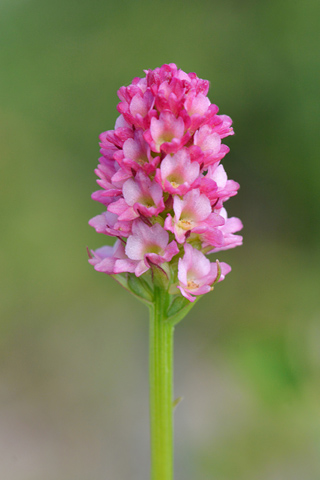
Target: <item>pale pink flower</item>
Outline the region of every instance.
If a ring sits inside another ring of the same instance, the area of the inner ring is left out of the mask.
[[[217,228],[220,230],[223,235],[223,243],[221,246],[214,244],[209,241],[208,237],[204,238],[203,248],[207,247],[206,249],[206,253],[214,253],[220,251],[225,250],[236,247],[242,245],[243,237],[239,235],[233,235],[239,231],[243,229],[243,225],[240,219],[236,217],[232,217],[228,218],[227,213],[225,208],[221,208],[219,211],[219,215],[225,219],[225,224]],[[210,249],[207,245],[214,245],[216,248]]]
[[[89,221],[89,225],[95,228],[98,233],[103,233],[107,235],[121,237],[128,237],[131,233],[131,222],[125,221],[119,221],[117,215],[108,211],[94,217]]]
[[[111,130],[101,133],[99,137],[100,139],[100,145],[101,149],[100,150],[101,154],[107,158],[113,158],[113,153],[123,146],[124,142],[129,138],[133,138],[133,129],[126,127],[120,127],[115,130]]]
[[[100,178],[97,181],[98,184],[105,192],[104,196],[108,196],[112,197],[120,195],[122,192],[122,185],[120,181],[120,183],[114,182],[113,178],[119,168],[115,161],[110,159],[106,159],[104,156],[99,159],[100,163],[95,171],[96,175]]]
[[[119,128],[130,128],[128,129],[132,130],[132,127],[130,123],[126,121],[122,114],[117,119],[115,123],[115,130],[117,130]]]
[[[140,220],[136,220],[132,226],[132,235],[129,236],[125,249],[128,258],[137,262],[135,270],[136,276],[140,276],[150,268],[150,262],[154,264],[159,265],[165,262],[169,262],[173,256],[179,253],[179,249],[175,241],[169,243],[169,235],[167,231],[162,228],[160,224],[157,223],[152,226],[148,226]]]
[[[155,179],[162,185],[164,191],[179,195],[183,195],[189,191],[192,185],[198,177],[200,169],[198,162],[191,162],[187,149],[183,149],[172,155],[167,155],[162,161],[160,167],[157,171]]]
[[[225,145],[221,144],[221,140],[220,135],[216,132],[208,125],[203,125],[200,129],[195,132],[194,137],[194,145],[199,147],[204,155],[201,161],[206,169],[211,163],[218,162],[229,152],[229,148]]]
[[[188,95],[185,101],[184,106],[187,112],[191,119],[190,127],[189,127],[192,132],[196,131],[198,129],[203,125],[209,121],[219,110],[217,106],[211,103],[207,96],[202,93],[197,94],[195,90],[191,90]]]
[[[232,180],[229,180],[225,171],[223,165],[214,164],[209,166],[208,169],[207,174],[201,178],[199,186],[201,193],[205,194],[209,199],[211,204],[216,208],[221,208],[224,201],[237,194],[237,192],[240,187],[240,185]]]
[[[200,193],[199,189],[195,189],[188,192],[182,200],[179,196],[174,196],[173,205],[174,219],[169,213],[165,221],[165,228],[175,234],[176,240],[180,243],[184,243],[187,232],[195,231],[196,233],[200,233],[208,228],[223,224],[224,222],[223,218],[213,213],[211,208],[210,201],[206,196]]]
[[[178,268],[178,276],[179,284],[177,288],[181,291],[182,295],[192,302],[195,300],[195,296],[202,295],[212,290],[212,284],[217,280],[218,274],[218,267],[216,262],[212,263],[203,253],[186,243],[184,257],[179,259]],[[222,261],[220,264],[221,274],[219,281],[224,279],[226,274],[230,272],[232,267]]]
[[[209,123],[214,132],[218,133],[220,137],[220,138],[224,138],[230,135],[234,134],[233,128],[231,127],[232,123],[232,119],[229,116],[225,115],[214,115],[216,116],[210,118]]]
[[[153,181],[142,171],[138,171],[135,178],[130,179],[125,182],[123,186],[123,197],[108,206],[108,210],[113,213],[119,215],[119,220],[130,221],[142,215],[147,217],[156,216],[165,209],[162,194],[161,186],[157,182]]]
[[[92,194],[92,199],[104,204],[104,205],[108,205],[114,201],[116,201],[122,194],[122,187],[125,181],[132,176],[132,172],[124,172],[114,160],[104,157],[99,158],[100,163],[95,170],[96,175],[100,178],[97,181],[98,185],[104,190],[98,190]]]
[[[170,82],[166,81],[162,82],[159,86],[155,101],[155,106],[159,112],[165,111],[171,111],[176,117],[180,114],[183,109],[185,98],[185,87],[182,81],[175,77],[174,76]]]
[[[225,243],[224,235],[219,226],[215,226],[207,229],[202,229],[200,233],[191,232],[190,236],[187,238],[187,242],[193,246],[195,246],[199,249],[203,251],[203,253],[207,253],[210,244],[212,251],[212,247],[222,247]]]
[[[129,101],[130,102],[123,102],[118,105],[118,111],[122,114],[126,121],[131,123],[137,128],[141,128],[146,129],[150,124],[150,117],[157,114],[152,110],[154,102],[154,98],[151,92],[147,90],[144,93],[138,86],[134,93],[135,93]]]
[[[195,91],[192,91],[187,97],[184,104],[186,110],[190,116],[197,115],[201,116],[205,115],[209,108],[211,104],[209,98],[201,93],[197,95]]]
[[[126,140],[123,146],[123,150],[116,153],[114,157],[121,166],[123,165],[126,169],[137,171],[141,169],[148,174],[153,173],[160,162],[160,156],[152,157],[150,147],[144,139],[142,130],[135,131],[134,138],[130,138]]]
[[[151,120],[150,129],[145,132],[144,137],[154,152],[158,152],[162,151],[166,153],[172,153],[176,152],[185,145],[191,136],[188,132],[185,135],[185,126],[183,118],[180,115],[177,119],[170,111],[165,111],[160,113],[159,119],[153,117]]]
[[[90,251],[93,257],[89,259],[89,263],[91,263],[97,271],[109,274],[116,274],[126,272],[134,272],[136,267],[136,263],[130,260],[125,253],[124,247],[123,243],[119,240],[117,240],[113,247],[109,246],[105,246],[94,251]]]

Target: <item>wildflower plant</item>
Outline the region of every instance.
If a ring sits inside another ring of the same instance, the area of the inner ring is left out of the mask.
[[[114,246],[105,246],[89,253],[89,261],[97,271],[108,274],[150,308],[150,412],[151,434],[151,480],[173,480],[173,336],[174,327],[188,312],[200,297],[207,293],[232,270],[225,262],[211,261],[207,255],[242,245],[242,237],[235,234],[242,229],[242,222],[236,217],[228,218],[224,203],[238,192],[239,184],[228,178],[221,161],[230,150],[221,140],[233,134],[232,121],[227,115],[218,115],[218,107],[210,102],[208,97],[209,81],[200,79],[195,73],[186,73],[172,63],[153,70],[146,70],[143,78],[136,77],[129,86],[119,88],[118,95],[121,100],[117,108],[119,113],[114,130],[108,130],[100,135],[101,158],[95,172],[99,178],[97,182],[101,189],[93,193],[92,198],[102,204],[104,211],[90,220],[89,224],[98,232],[116,238]]]

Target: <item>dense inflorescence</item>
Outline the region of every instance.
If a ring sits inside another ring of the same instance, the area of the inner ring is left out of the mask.
[[[120,114],[115,123],[115,129],[100,134],[101,157],[96,172],[101,189],[93,193],[92,198],[104,205],[106,211],[90,220],[89,224],[98,232],[118,238],[113,247],[106,246],[93,251],[89,261],[97,271],[113,275],[122,274],[140,276],[151,270],[163,272],[168,279],[167,285],[170,293],[184,296],[193,303],[197,295],[209,292],[216,281],[221,280],[232,269],[226,263],[212,262],[205,255],[242,245],[242,237],[234,234],[243,228],[241,221],[233,216],[229,219],[223,203],[238,192],[239,184],[228,178],[220,161],[230,149],[220,141],[225,137],[233,134],[232,121],[227,115],[218,115],[218,107],[210,102],[208,97],[209,81],[200,79],[195,73],[187,74],[173,64],[168,64],[154,70],[147,70],[145,78],[134,78],[131,85],[119,89],[118,94],[121,101],[117,107]]]

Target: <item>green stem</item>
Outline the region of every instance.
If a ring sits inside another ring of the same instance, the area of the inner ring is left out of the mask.
[[[161,288],[155,287],[154,298],[154,302],[150,309],[150,357],[149,361],[150,369],[150,412],[151,434],[151,480],[173,480],[173,337],[174,327],[171,322],[167,321],[166,313],[168,308],[169,300],[169,296],[167,292]]]

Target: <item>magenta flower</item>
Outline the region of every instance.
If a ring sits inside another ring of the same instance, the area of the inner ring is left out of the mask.
[[[151,267],[153,276],[158,271],[160,276],[167,278],[165,287],[169,292],[179,278],[179,291],[192,302],[196,296],[209,291],[217,275],[217,263],[212,263],[203,255],[232,248],[242,244],[242,237],[236,234],[242,227],[241,221],[234,217],[228,218],[224,205],[227,200],[238,193],[239,184],[229,179],[220,161],[230,149],[222,143],[223,138],[233,134],[231,118],[226,115],[218,115],[218,107],[208,99],[209,81],[198,78],[194,73],[186,73],[172,63],[153,70],[147,70],[144,78],[133,78],[131,85],[119,89],[118,117],[114,129],[103,132],[100,136],[101,157],[96,172],[100,189],[91,197],[105,206],[106,211],[92,218],[89,223],[98,232],[119,238],[114,247],[104,247],[95,251],[90,261],[97,270],[114,275],[122,275],[122,283],[127,282],[131,274],[141,278]],[[227,268],[222,262],[222,280]],[[150,276],[143,276],[150,281]]]

